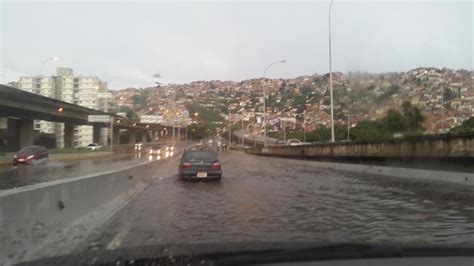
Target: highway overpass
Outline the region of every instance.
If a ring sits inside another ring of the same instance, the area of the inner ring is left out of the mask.
[[[34,144],[34,135],[33,120],[40,120],[64,123],[64,139],[65,147],[73,147],[73,141],[74,125],[89,125],[94,127],[94,142],[99,142],[100,136],[100,129],[104,127],[110,127],[110,123],[98,122],[88,122],[88,115],[108,115],[114,118],[114,135],[118,137],[120,129],[127,129],[130,143],[135,143],[137,134],[139,134],[138,138],[145,142],[158,135],[158,133],[167,127],[162,125],[141,123],[119,116],[105,112],[84,107],[55,99],[24,91],[4,85],[0,85],[0,118],[3,118],[2,126],[4,131],[0,138],[8,138],[18,140],[14,145],[10,145],[10,149],[16,150],[21,147]],[[114,144],[119,144],[119,137],[114,138]]]

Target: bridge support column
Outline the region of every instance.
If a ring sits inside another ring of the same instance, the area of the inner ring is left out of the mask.
[[[64,123],[64,148],[73,148],[74,124],[66,123]]]
[[[20,119],[19,122],[19,144],[20,148],[34,144],[34,139],[33,120],[31,119]]]
[[[120,131],[118,127],[113,127],[113,144],[116,145],[120,144]]]
[[[141,134],[141,141],[142,143],[146,143],[147,141],[146,131],[144,130],[145,131],[141,131],[140,136]]]
[[[103,145],[103,143],[101,143],[101,127],[97,125],[94,125],[93,128],[93,143],[97,143],[101,145]]]
[[[135,144],[136,142],[136,134],[135,130],[129,129],[128,128],[129,140],[129,144]]]

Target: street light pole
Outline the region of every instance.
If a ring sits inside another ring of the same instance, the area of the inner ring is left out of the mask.
[[[174,145],[175,139],[175,124],[173,121],[172,132],[172,142]]]
[[[264,115],[263,119],[264,129],[264,147],[268,146],[267,145],[267,140],[266,115],[266,95],[265,84],[263,84],[263,99]],[[263,81],[265,82],[266,73],[269,68],[273,65],[279,63],[284,63],[287,61],[285,60],[279,60],[281,61],[277,61],[270,64],[265,68],[263,75]]]
[[[114,139],[113,133],[113,129],[114,117],[110,117],[110,149],[113,153],[113,137]]]
[[[245,144],[245,138],[244,123],[244,115],[243,111],[244,111],[242,108],[242,117],[241,121],[242,131],[242,147],[246,146],[245,145],[244,142]]]
[[[348,112],[347,117],[347,140],[350,141],[350,117]]]
[[[441,121],[442,126],[441,130],[443,134],[444,132],[444,128],[445,130],[444,123],[444,87],[442,87],[442,98],[441,113],[442,116]]]
[[[178,144],[181,140],[181,125],[182,124],[178,123]]]
[[[231,128],[232,124],[231,119],[231,110],[229,107],[229,115],[228,130],[228,140],[230,146],[231,143]]]
[[[334,115],[333,96],[333,85],[332,72],[332,68],[331,39],[331,12],[333,1],[334,0],[331,0],[331,1],[329,9],[329,61],[330,81],[330,97],[331,117],[331,142],[335,143],[334,124]]]
[[[303,131],[304,135],[303,138],[303,142],[306,142],[306,112],[304,112],[303,115]]]

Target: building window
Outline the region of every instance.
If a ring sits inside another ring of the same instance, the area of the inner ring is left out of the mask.
[[[37,84],[35,84],[35,88],[41,88],[41,84],[39,83]]]
[[[35,78],[35,81],[39,83],[40,81],[41,83],[41,78]]]
[[[78,83],[79,81],[79,79],[78,78],[74,78],[73,81],[74,83]]]
[[[34,89],[34,93],[39,94],[41,93],[41,90],[40,89],[36,89],[35,91]]]
[[[73,88],[79,88],[79,84],[75,84],[74,83]]]

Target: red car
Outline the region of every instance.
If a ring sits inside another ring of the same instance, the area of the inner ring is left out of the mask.
[[[14,155],[13,160],[13,165],[24,164],[30,164],[34,162],[38,162],[46,159],[50,156],[46,148],[42,146],[27,146],[18,151],[16,155]]]

